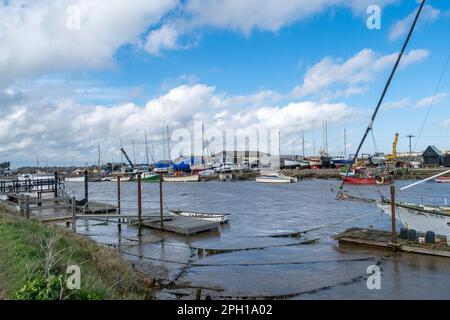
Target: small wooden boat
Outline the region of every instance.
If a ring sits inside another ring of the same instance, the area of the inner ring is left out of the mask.
[[[169,212],[173,215],[196,218],[197,219],[215,222],[218,222],[222,224],[227,223],[229,220],[230,215],[228,214],[206,213],[195,212],[191,211],[187,211],[176,209],[172,210]]]
[[[435,182],[440,183],[450,183],[450,177],[445,177],[446,176],[442,177],[439,177],[435,179]]]
[[[361,177],[350,176],[342,178],[344,179],[344,183],[348,184],[357,185],[388,185],[394,183],[391,179],[383,177]]]

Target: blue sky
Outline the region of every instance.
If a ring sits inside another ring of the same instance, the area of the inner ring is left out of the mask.
[[[309,154],[315,141],[317,151],[322,143],[322,120],[329,120],[329,150],[336,155],[343,151],[343,129],[348,131],[348,152],[352,153],[359,141],[405,37],[403,29],[410,24],[408,17],[418,8],[418,2],[409,0],[357,1],[319,1],[315,4],[301,0],[289,2],[268,1],[267,10],[255,1],[212,1],[206,5],[203,0],[183,1],[169,0],[151,4],[137,0],[125,5],[115,1],[106,9],[98,2],[71,1],[80,7],[80,30],[59,30],[68,17],[66,7],[60,4],[47,6],[40,0],[21,8],[19,0],[0,4],[0,18],[4,25],[0,37],[6,40],[0,55],[0,111],[4,120],[0,122],[0,159],[13,161],[17,166],[34,163],[36,155],[52,164],[78,164],[95,161],[97,144],[102,145],[105,161],[119,157],[118,145],[122,139],[129,148],[133,139],[143,155],[143,131],[147,130],[157,155],[161,156],[161,131],[168,125],[172,130],[192,127],[193,119],[201,119],[207,127],[234,128],[245,134],[244,126],[254,128],[281,126],[282,153],[299,152],[299,132],[304,128]],[[407,50],[408,62],[398,70],[374,128],[377,149],[369,138],[363,151],[390,151],[395,132],[400,132],[399,150],[407,151],[407,134],[418,135],[439,79],[449,55],[450,2],[429,0]],[[449,150],[450,124],[450,69],[444,77],[417,148],[421,150],[430,144]],[[368,30],[366,7],[374,3],[381,7],[381,30]],[[17,22],[14,15],[25,17]]]

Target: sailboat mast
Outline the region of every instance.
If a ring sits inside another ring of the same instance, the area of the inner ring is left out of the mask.
[[[162,137],[163,153],[163,160],[166,160],[166,152],[165,147],[166,149],[165,140],[165,134],[163,129],[162,133]]]
[[[170,142],[170,141],[169,126],[166,127],[167,133],[167,140],[168,154],[169,162],[171,159]]]
[[[383,90],[380,98],[368,125],[361,141],[355,153],[352,161],[350,165],[348,166],[346,176],[347,178],[352,168],[355,163],[363,145],[369,133],[372,129],[374,122],[388,90],[405,51],[416,25],[419,17],[425,4],[426,0],[422,0],[406,39],[398,56],[392,71]],[[345,182],[343,179],[340,189],[342,190]]]
[[[345,128],[344,130],[344,158],[346,158],[347,154],[347,132]]]
[[[304,160],[305,158],[305,144],[304,135],[304,131],[302,128],[302,156]]]
[[[145,130],[144,132],[145,137],[145,141],[146,155],[147,166],[148,168],[150,164],[149,159],[149,152],[148,143],[147,134]]]

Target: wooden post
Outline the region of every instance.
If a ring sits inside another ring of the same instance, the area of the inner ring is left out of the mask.
[[[390,188],[391,198],[391,209],[392,227],[392,243],[396,243],[396,238],[397,240],[396,233],[396,210],[395,191],[395,186],[392,185]]]
[[[160,225],[162,229],[164,226],[163,208],[163,175],[161,172],[159,181],[160,197]]]
[[[119,175],[117,178],[117,212],[120,216],[121,212],[121,178]],[[118,226],[119,232],[121,229],[121,219],[119,219],[119,223]]]
[[[19,206],[20,216],[24,217],[25,215],[25,210],[24,206],[25,204],[24,196],[23,194],[19,194],[18,197]]]
[[[72,231],[76,233],[76,215],[77,211],[76,204],[76,198],[74,197],[71,198],[72,217]]]
[[[30,217],[30,195],[25,195],[25,215],[26,219],[29,219]]]
[[[58,198],[58,172],[55,171],[54,174],[54,192],[55,198]]]
[[[142,198],[141,179],[141,175],[142,174],[138,173],[137,178],[138,197],[138,218],[139,228],[141,227],[142,219]]]
[[[86,169],[84,172],[84,184],[85,202],[86,208],[88,208],[89,196],[89,177],[88,172]]]

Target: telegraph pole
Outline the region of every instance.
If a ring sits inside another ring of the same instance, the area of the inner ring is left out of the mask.
[[[413,160],[412,159],[412,138],[416,136],[410,134],[410,135],[405,136],[408,138],[409,138],[409,161]]]

